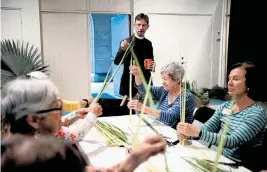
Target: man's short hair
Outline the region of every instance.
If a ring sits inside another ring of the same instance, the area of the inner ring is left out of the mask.
[[[138,20],[144,19],[147,23],[148,25],[149,23],[149,19],[148,15],[144,14],[145,13],[141,13],[139,14],[135,17],[135,21]]]

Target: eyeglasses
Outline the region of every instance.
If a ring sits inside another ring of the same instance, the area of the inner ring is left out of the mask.
[[[63,105],[63,104],[62,100],[58,99],[57,102],[58,103],[60,103],[60,107],[58,108],[54,108],[50,109],[42,110],[35,112],[36,114],[49,113],[47,112],[58,111],[62,111]]]

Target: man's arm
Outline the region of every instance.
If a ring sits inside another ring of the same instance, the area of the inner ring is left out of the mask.
[[[114,59],[114,64],[117,65],[119,64],[122,58],[125,53],[128,46],[131,40],[129,38],[120,42],[120,46],[118,51]],[[124,62],[125,61],[121,62],[124,63]]]
[[[120,48],[119,49],[116,55],[114,60],[114,64],[117,65],[119,64],[125,52],[125,51]]]

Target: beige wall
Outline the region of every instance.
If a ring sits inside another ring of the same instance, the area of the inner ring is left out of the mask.
[[[89,93],[89,63],[90,65],[89,58],[88,28],[87,21],[88,23],[87,14],[54,13],[41,13],[42,26],[43,48],[44,59],[49,66],[50,76],[53,81],[58,87],[60,91],[60,97],[69,100],[76,100],[88,97]]]
[[[2,23],[2,26],[1,39],[4,38],[18,39],[20,38],[25,41],[38,47],[41,51],[40,30],[39,4],[38,0],[2,0],[1,5],[4,10],[1,10],[1,14],[3,14],[1,19]],[[19,22],[22,22],[20,26]],[[9,9],[14,9],[12,10],[7,10]]]

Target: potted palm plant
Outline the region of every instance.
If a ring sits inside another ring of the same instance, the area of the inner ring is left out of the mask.
[[[48,72],[48,65],[45,65],[41,56],[41,53],[39,52],[37,47],[33,47],[35,46],[28,43],[26,43],[22,42],[21,45],[19,41],[10,40],[8,39],[6,40],[1,41],[1,88],[6,83],[14,79],[19,76],[26,75],[34,71],[40,71],[46,73]]]

